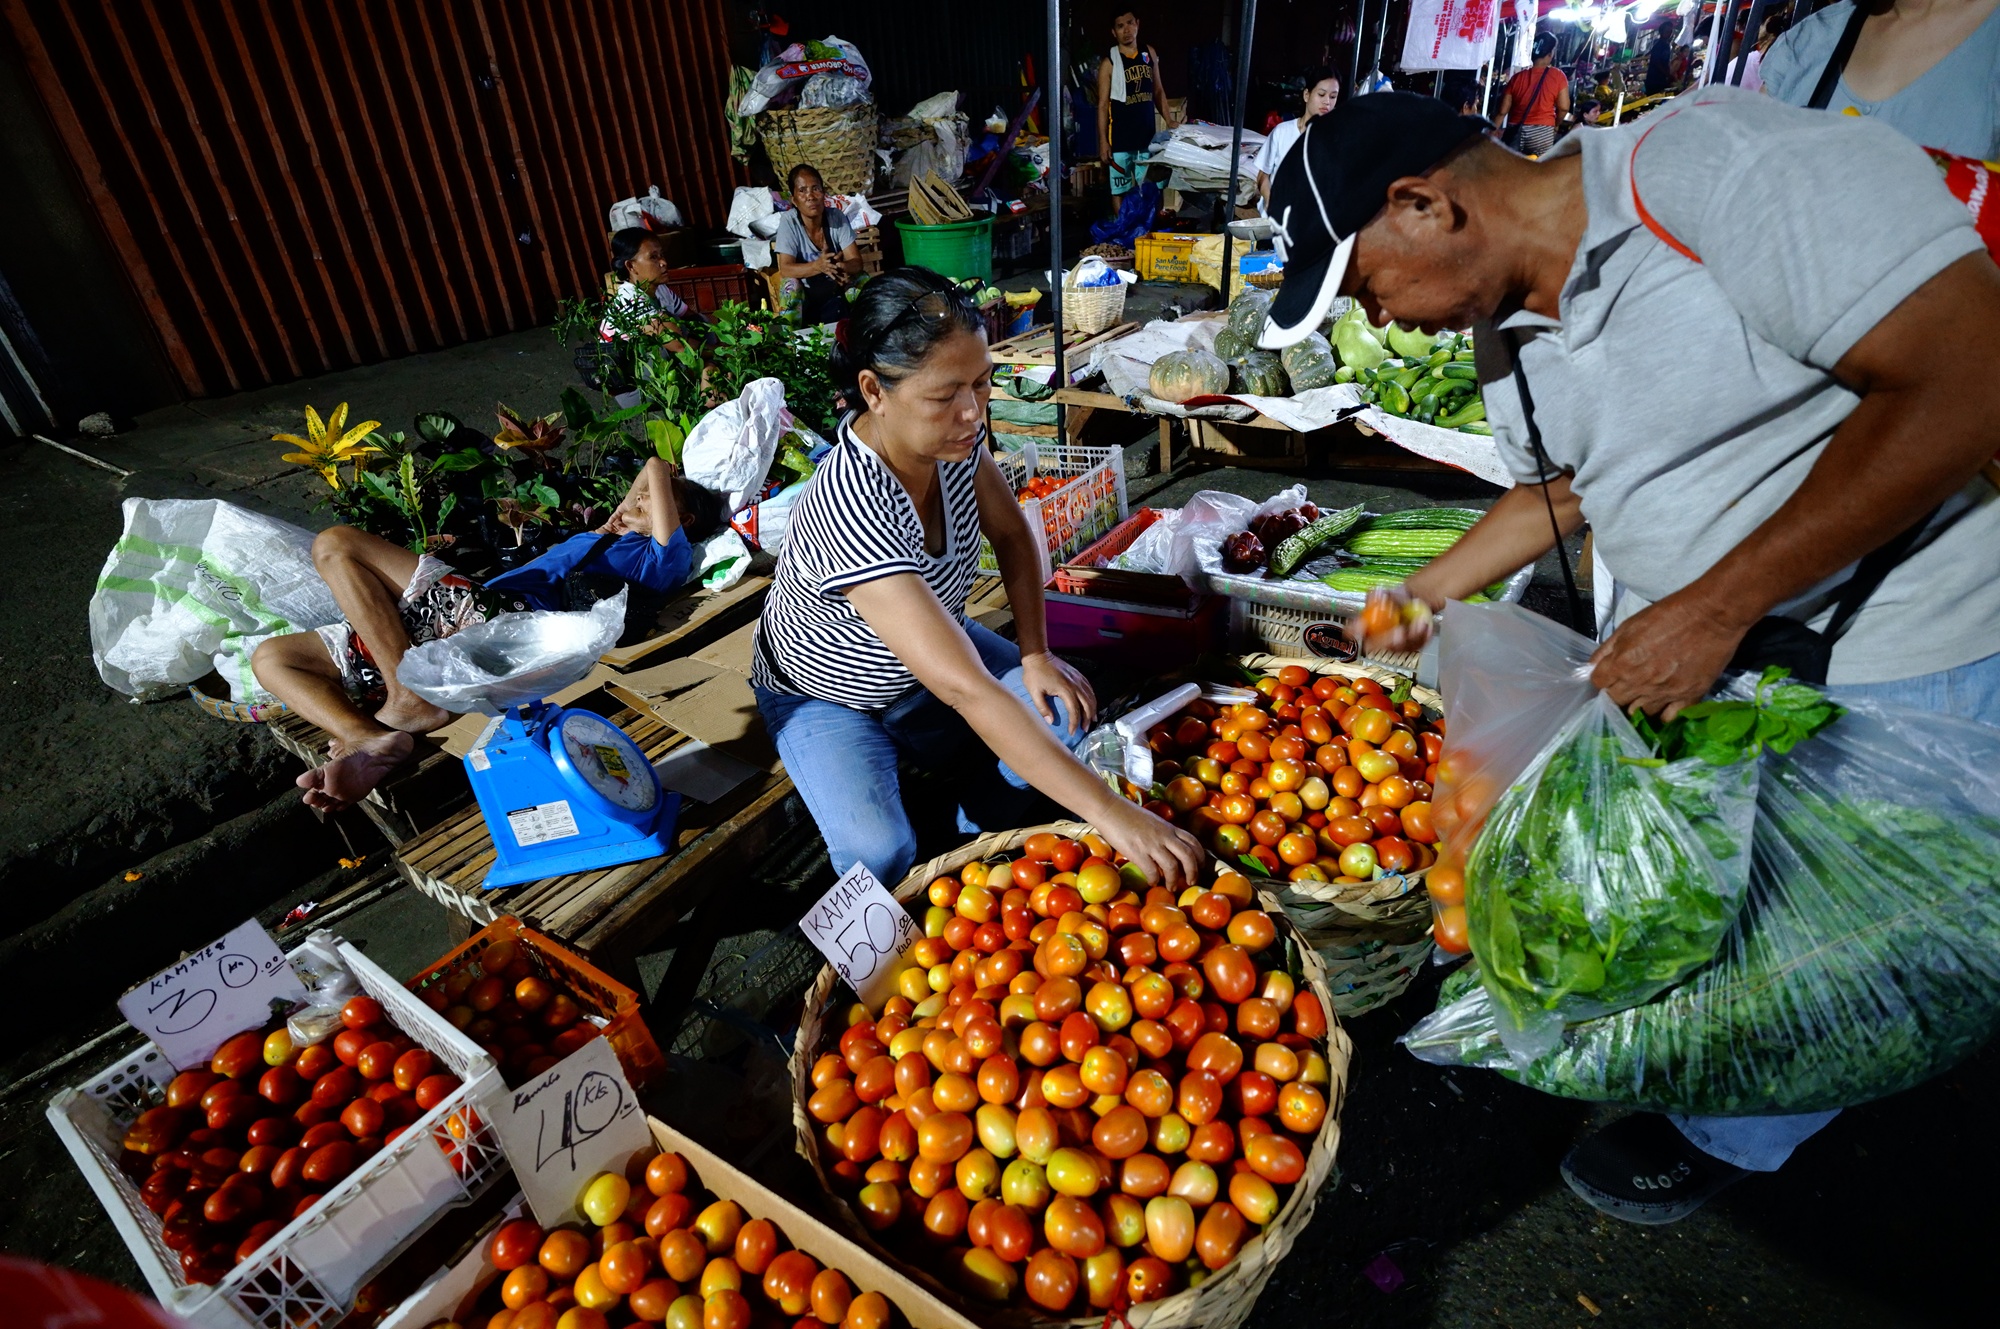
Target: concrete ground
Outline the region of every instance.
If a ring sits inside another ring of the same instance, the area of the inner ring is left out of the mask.
[[[139,1287],[138,1270],[42,1116],[49,1094],[105,1066],[128,1047],[110,1005],[121,987],[253,912],[273,926],[296,904],[357,888],[361,907],[333,923],[394,973],[410,975],[447,948],[443,911],[377,871],[384,860],[363,829],[327,827],[299,811],[288,784],[297,767],[258,728],[215,721],[184,700],[135,707],[102,686],[91,669],[85,607],[126,496],[219,496],[315,526],[312,486],[279,460],[268,434],[297,427],[299,405],[338,403],[401,428],[418,409],[441,406],[478,425],[495,401],[547,411],[570,374],[566,354],[539,331],[152,415],[115,439],[74,442],[135,474],[124,480],[38,444],[0,445],[0,556],[17,569],[0,624],[0,728],[10,759],[0,782],[0,897],[16,911],[0,950],[16,993],[32,1007],[0,1054],[0,1247]],[[1453,1326],[1927,1326],[1958,1322],[1986,1304],[1976,1273],[1996,1231],[1978,1190],[2000,1180],[2000,1150],[1982,1107],[2000,1091],[2000,1057],[1990,1051],[1918,1091],[1846,1113],[1774,1176],[1749,1179],[1682,1224],[1645,1230],[1603,1219],[1567,1193],[1554,1170],[1566,1149],[1608,1111],[1540,1096],[1487,1073],[1444,1070],[1414,1061],[1393,1040],[1432,1005],[1439,971],[1388,1006],[1346,1022],[1356,1047],[1337,1175],[1253,1314],[1250,1325]],[[781,1059],[813,957],[789,921],[831,880],[811,835],[775,849],[763,872],[677,945],[713,949],[694,1008],[654,1018],[657,1039],[684,1061],[657,1108],[794,1185]],[[1494,491],[1459,476],[1321,471],[1307,479],[1316,502],[1486,501]],[[1240,470],[1145,477],[1149,446],[1134,447],[1133,501],[1169,507],[1207,486],[1263,497],[1296,477]],[[1559,583],[1544,567],[1529,604],[1559,613]],[[673,954],[642,960],[650,987]],[[375,851],[361,869],[338,865],[352,849]]]

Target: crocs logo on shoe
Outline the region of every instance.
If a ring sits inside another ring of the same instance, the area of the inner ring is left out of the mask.
[[[1642,1191],[1659,1191],[1670,1190],[1679,1184],[1688,1180],[1692,1173],[1692,1168],[1687,1162],[1680,1162],[1666,1172],[1650,1177],[1635,1174],[1632,1178],[1633,1188]]]

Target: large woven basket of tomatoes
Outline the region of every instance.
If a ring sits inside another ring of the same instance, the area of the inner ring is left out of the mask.
[[[1098,1325],[1113,1308],[1154,1329],[1232,1329],[1244,1320],[1274,1268],[1310,1219],[1316,1194],[1333,1169],[1351,1045],[1333,1018],[1322,965],[1295,928],[1243,874],[1211,861],[1201,883],[1176,897],[1125,872],[1108,844],[1078,822],[984,836],[911,872],[893,893],[923,914],[924,928],[896,994],[877,1016],[837,1001],[838,974],[829,966],[809,992],[793,1065],[798,1143],[855,1233],[970,1304],[983,1321]]]
[[[1407,987],[1429,952],[1429,907],[1421,887],[1438,854],[1430,798],[1443,742],[1442,698],[1432,690],[1375,665],[1280,657],[1259,653],[1239,661],[1258,699],[1233,705],[1197,701],[1150,732],[1160,796],[1147,806],[1201,838],[1221,858],[1270,877],[1279,902],[1326,964],[1335,1012],[1352,1016],[1391,1000]]]

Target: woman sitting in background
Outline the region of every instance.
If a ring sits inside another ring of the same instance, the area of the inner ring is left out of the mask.
[[[1268,203],[1271,182],[1283,160],[1313,119],[1331,111],[1338,102],[1340,87],[1339,80],[1329,67],[1323,65],[1308,70],[1304,77],[1301,115],[1281,122],[1268,133],[1256,162],[1259,210],[1263,211]]]
[[[669,270],[658,235],[640,226],[613,231],[610,241],[611,270],[621,280],[608,300],[598,327],[599,344],[576,352],[576,367],[585,384],[610,394],[618,408],[631,407],[639,402],[630,339],[635,333],[649,335],[677,332],[700,323],[700,318],[664,280]]]
[[[811,325],[835,321],[846,312],[845,292],[853,277],[862,269],[853,226],[838,208],[827,208],[827,191],[820,173],[810,165],[801,164],[792,168],[787,181],[794,207],[783,216],[773,242],[780,276],[796,291],[803,323]]]

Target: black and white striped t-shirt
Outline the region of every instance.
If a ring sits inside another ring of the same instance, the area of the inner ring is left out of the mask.
[[[979,449],[962,462],[938,464],[946,528],[945,548],[936,558],[927,553],[922,522],[907,492],[884,461],[853,434],[851,419],[842,423],[838,440],[798,500],[758,626],[752,682],[777,692],[801,693],[860,710],[878,710],[894,702],[915,685],[915,677],[856,611],[845,593],[848,588],[901,573],[920,574],[947,612],[960,621],[977,571],[981,534],[975,488]]]

